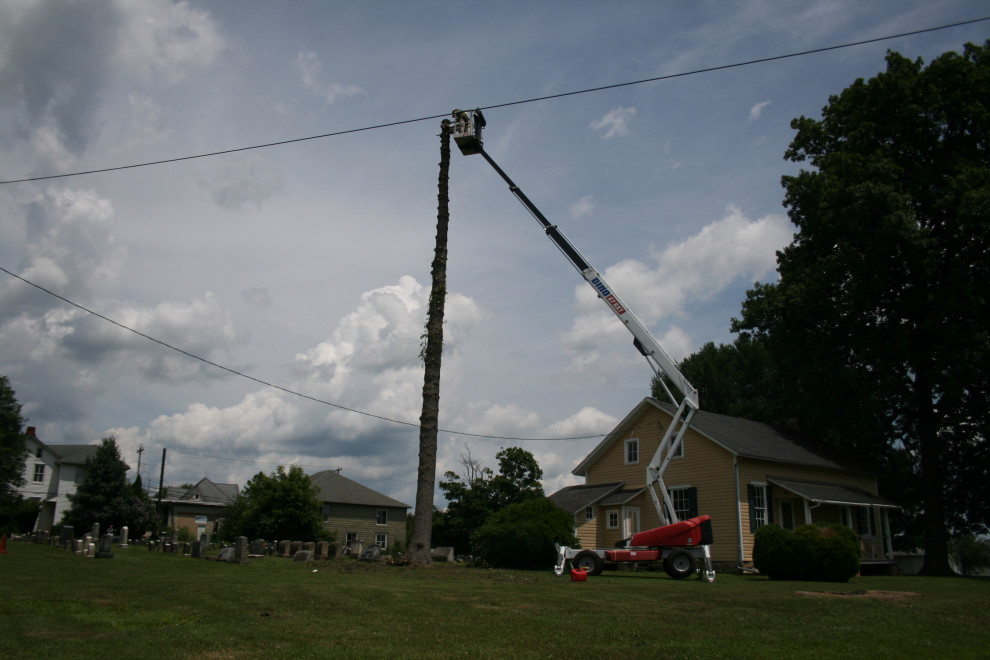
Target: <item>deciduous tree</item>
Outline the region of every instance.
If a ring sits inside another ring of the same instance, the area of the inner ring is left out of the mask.
[[[260,472],[249,481],[233,504],[224,511],[221,536],[229,540],[242,536],[275,540],[292,540],[313,541],[329,539],[330,535],[325,529],[321,515],[321,504],[318,498],[319,490],[299,466],[291,465],[288,470],[283,466],[279,466],[270,475]]]
[[[990,449],[986,440],[990,424],[990,343],[988,297],[990,290],[990,49],[990,40],[984,46],[967,45],[962,54],[948,52],[926,65],[889,52],[885,71],[868,81],[860,80],[830,99],[819,120],[802,117],[791,122],[797,133],[785,157],[811,167],[783,180],[787,212],[798,230],[792,243],[778,254],[779,283],[758,285],[749,292],[736,328],[766,339],[787,386],[807,404],[800,412],[806,426],[825,429],[832,440],[883,460],[899,448],[912,457],[924,507],[925,574],[949,574],[947,532],[983,532],[990,522]]]

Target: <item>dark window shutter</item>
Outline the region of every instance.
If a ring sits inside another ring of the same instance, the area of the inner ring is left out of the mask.
[[[755,501],[756,493],[756,488],[752,484],[748,484],[747,489],[749,509],[750,532],[755,533],[757,529],[756,512],[755,513],[756,505]]]
[[[688,504],[688,517],[691,518],[699,516],[698,509],[698,504],[697,487],[689,487],[686,492]]]
[[[764,487],[767,512],[767,523],[771,525],[774,521],[773,516],[773,510],[771,492],[772,487],[768,484]]]

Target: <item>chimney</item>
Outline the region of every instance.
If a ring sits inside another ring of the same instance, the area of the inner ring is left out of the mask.
[[[26,429],[26,433],[25,433],[27,436],[36,437],[35,430],[36,432],[36,427],[32,426],[28,426]]]

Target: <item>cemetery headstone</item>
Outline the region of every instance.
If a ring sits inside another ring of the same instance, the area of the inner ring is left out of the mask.
[[[304,542],[302,545],[301,549],[304,550],[315,551],[315,542]]]
[[[210,543],[210,535],[205,533],[200,536],[200,537],[196,545],[198,548],[198,553],[199,558],[205,559]]]
[[[60,535],[60,545],[66,550],[70,550],[72,547],[72,542],[74,538],[73,529],[72,525],[64,525],[61,530]]]
[[[284,540],[278,542],[278,553],[280,557],[289,557],[290,541]]]
[[[359,561],[378,561],[381,557],[381,548],[376,545],[372,545],[362,551],[359,557]]]
[[[123,526],[121,529],[120,541],[119,546],[121,548],[128,548],[128,536],[129,530],[128,526]]]
[[[291,541],[289,551],[289,556],[294,556],[296,552],[302,550],[302,542],[298,541]]]
[[[314,554],[312,550],[299,550],[293,555],[292,560],[293,563],[300,563],[311,562],[313,559],[313,554]]]
[[[242,536],[237,539],[235,546],[235,561],[240,564],[245,564],[249,563],[248,552],[248,542],[246,537]]]
[[[112,559],[114,555],[112,550],[113,540],[112,534],[107,533],[100,537],[99,548],[96,553],[95,558]]]
[[[235,547],[223,547],[220,551],[215,561],[222,562],[230,562],[234,560]]]
[[[454,547],[437,547],[432,551],[431,556],[432,560],[453,563],[455,559]]]
[[[337,559],[343,557],[343,546],[338,542],[331,542],[328,548],[329,558],[333,559]]]
[[[264,557],[265,553],[265,547],[266,543],[264,539],[256,539],[251,542],[249,550],[249,556],[256,557]]]
[[[321,541],[316,543],[315,557],[318,560],[325,560],[328,558],[329,548],[329,543],[325,541]]]
[[[100,538],[100,523],[93,523],[91,528],[90,535],[94,538]]]

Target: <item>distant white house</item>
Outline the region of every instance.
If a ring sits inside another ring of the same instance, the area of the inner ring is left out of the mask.
[[[78,485],[84,480],[87,459],[96,453],[97,445],[74,445],[68,444],[48,445],[37,438],[35,427],[27,427],[25,442],[28,453],[23,474],[26,484],[17,490],[26,498],[42,502],[34,527],[34,531],[50,531],[53,525],[59,522],[64,511],[72,507],[68,496],[74,494]]]

